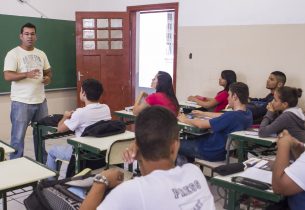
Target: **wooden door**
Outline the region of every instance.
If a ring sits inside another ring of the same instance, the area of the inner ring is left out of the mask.
[[[102,82],[104,88],[104,92],[100,102],[102,103],[108,104],[112,112],[113,111],[120,110],[127,106],[132,105],[132,91],[130,62],[129,53],[130,49],[129,34],[129,17],[127,12],[76,12],[76,32],[77,84],[77,91],[80,92],[81,85],[82,81],[88,78],[93,78]],[[78,95],[78,106],[83,106]]]

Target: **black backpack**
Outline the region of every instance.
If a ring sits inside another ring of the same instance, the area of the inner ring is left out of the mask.
[[[24,200],[24,203],[27,210],[57,210],[61,209],[70,210],[78,210],[83,200],[84,199],[75,194],[69,191],[68,188],[71,187],[67,183],[73,180],[79,180],[92,179],[94,175],[88,174],[90,175],[86,175],[78,177],[68,178],[60,180],[41,180],[33,190],[29,197]],[[85,191],[89,191],[90,187],[85,187],[83,188]]]
[[[86,127],[81,136],[84,137],[84,136],[103,137],[109,136],[117,134],[124,133],[126,129],[126,127],[125,123],[122,122],[117,120],[109,120],[107,121],[101,120],[87,127]]]

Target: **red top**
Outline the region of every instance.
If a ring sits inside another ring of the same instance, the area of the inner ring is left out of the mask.
[[[145,100],[147,104],[151,105],[149,106],[154,106],[158,105],[166,108],[173,112],[177,117],[177,109],[175,104],[168,98],[166,94],[159,92],[156,93],[150,94]]]
[[[218,103],[219,104],[215,107],[214,112],[218,112],[224,109],[225,109],[226,105],[227,107],[228,101],[228,95],[229,97],[228,91],[224,90],[219,92],[218,92],[216,96],[215,95],[215,99]]]

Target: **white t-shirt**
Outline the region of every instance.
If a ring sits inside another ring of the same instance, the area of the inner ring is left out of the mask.
[[[75,133],[76,137],[80,137],[83,132],[85,128],[101,120],[111,120],[111,115],[109,107],[105,104],[96,103],[92,104],[88,104],[86,107],[76,109],[73,113],[70,119],[65,120],[64,123],[71,131],[75,131]]]
[[[305,168],[304,170],[305,162],[305,152],[303,152],[300,156],[295,162],[285,169],[285,173],[301,188],[305,191]]]
[[[12,81],[11,86],[11,100],[20,102],[28,104],[37,104],[42,103],[45,99],[44,84],[42,83],[43,79],[43,70],[50,69],[50,65],[46,55],[43,51],[35,48],[31,51],[27,51],[19,46],[8,52],[5,58],[4,67],[4,71],[12,71],[20,73],[30,71],[35,69],[39,69],[40,73],[40,77],[37,79],[26,78],[18,81]]]
[[[201,210],[213,210],[215,209],[213,196],[210,191],[204,176],[197,166],[190,164],[186,164],[181,167],[179,165],[172,169],[164,171],[165,170],[157,170],[145,176],[139,177],[125,182],[118,186],[109,193],[104,200],[98,207],[97,210],[174,210],[188,210],[192,209]]]

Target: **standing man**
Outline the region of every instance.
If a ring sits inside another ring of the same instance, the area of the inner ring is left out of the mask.
[[[48,115],[47,101],[45,95],[44,86],[49,84],[51,81],[51,68],[46,55],[44,52],[34,47],[37,39],[35,25],[28,23],[21,27],[20,36],[21,44],[7,53],[4,64],[4,77],[6,81],[11,81],[11,98],[12,102],[11,107],[11,112],[10,116],[12,125],[11,134],[11,144],[17,151],[9,156],[12,159],[22,157],[24,148],[24,139],[27,128],[30,122],[35,122]],[[34,142],[35,154],[37,157],[37,136],[34,136]],[[44,162],[46,158],[46,153],[44,149]]]

